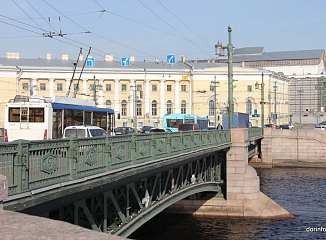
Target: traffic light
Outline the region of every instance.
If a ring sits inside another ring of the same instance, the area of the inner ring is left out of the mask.
[[[252,117],[260,117],[260,113],[259,115],[257,109],[255,109],[254,112],[254,114],[252,114]]]

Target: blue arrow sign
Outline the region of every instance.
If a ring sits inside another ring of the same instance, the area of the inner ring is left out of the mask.
[[[95,59],[93,58],[87,58],[87,63],[86,61],[87,65],[88,66],[94,66],[95,64]]]
[[[130,64],[129,57],[125,57],[121,59],[121,65],[124,66],[129,66]]]
[[[176,59],[175,56],[176,55],[167,55],[167,63],[172,64],[173,62],[174,64],[176,60],[174,59]]]

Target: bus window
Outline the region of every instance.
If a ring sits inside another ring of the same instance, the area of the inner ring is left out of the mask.
[[[30,108],[29,111],[29,121],[32,122],[44,122],[44,108]]]
[[[18,108],[9,108],[9,122],[20,122],[20,109]]]
[[[167,119],[167,127],[173,127],[177,128],[180,123],[183,123],[183,120],[181,119]]]
[[[29,122],[44,122],[44,108],[29,108]],[[20,108],[9,108],[9,122],[20,122]],[[26,116],[24,120],[22,117],[22,120],[26,121],[27,119],[27,117]]]

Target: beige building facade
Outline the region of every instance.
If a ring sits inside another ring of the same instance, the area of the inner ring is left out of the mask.
[[[72,81],[74,61],[67,58],[59,59],[51,59],[48,53],[47,59],[21,59],[17,53],[0,59],[0,128],[4,128],[4,112],[5,104],[17,95],[22,95],[34,97],[43,97],[66,96],[69,91],[69,96],[73,96],[76,89],[76,98],[94,99],[98,107],[111,108],[115,111],[116,118],[115,122],[116,126],[134,126],[136,117],[137,127],[148,126],[162,126],[163,116],[168,113],[180,113],[193,114],[209,118],[211,127],[222,122],[222,113],[227,109],[228,97],[227,91],[228,87],[227,83],[228,73],[227,64],[210,62],[204,63],[192,63],[178,62],[174,64],[168,64],[164,62],[131,62],[129,66],[122,66],[120,62],[111,61],[113,58],[107,57],[102,60],[97,60],[95,66],[85,68],[81,74],[83,61],[80,60]],[[250,115],[251,126],[261,126],[261,89],[255,89],[255,83],[261,84],[263,72],[265,103],[265,124],[271,123],[271,113],[277,112],[278,117],[277,124],[289,122],[289,94],[289,83],[288,78],[270,71],[238,65],[234,65],[234,111],[246,113]],[[216,95],[211,81],[219,82],[216,86]],[[258,113],[260,117],[253,117],[253,113]],[[215,109],[217,110],[215,123]]]

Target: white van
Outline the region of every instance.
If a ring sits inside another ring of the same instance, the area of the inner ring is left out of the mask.
[[[102,128],[95,126],[83,125],[79,125],[77,126],[71,126],[67,127],[64,129],[63,138],[74,137],[82,138],[87,137],[95,137],[108,135],[108,133],[104,130]]]

